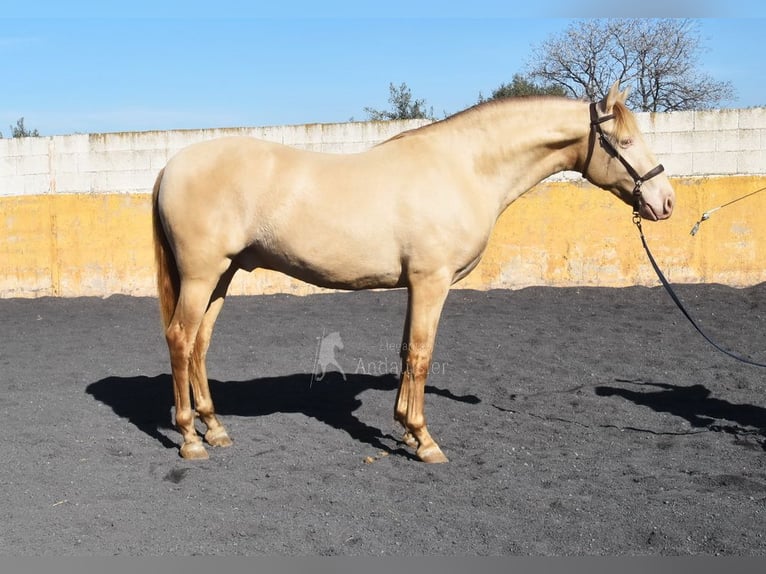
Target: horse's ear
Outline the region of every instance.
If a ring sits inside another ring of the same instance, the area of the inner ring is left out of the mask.
[[[623,104],[627,102],[627,99],[630,92],[630,86],[627,86],[620,94],[620,100],[621,100]]]
[[[609,114],[617,101],[624,103],[626,102],[629,92],[629,87],[628,87],[620,93],[619,86],[619,80],[613,83],[603,102],[604,111]]]

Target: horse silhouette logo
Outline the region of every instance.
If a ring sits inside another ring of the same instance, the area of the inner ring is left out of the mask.
[[[338,362],[336,356],[336,350],[343,350],[344,346],[339,332],[335,331],[326,335],[323,329],[322,337],[318,339],[317,347],[312,372],[311,384],[316,381],[322,381],[326,375],[328,367],[334,366],[345,382],[347,379],[343,369]]]

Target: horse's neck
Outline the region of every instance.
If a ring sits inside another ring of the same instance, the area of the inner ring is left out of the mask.
[[[561,171],[574,169],[589,129],[587,106],[581,102],[555,99],[541,99],[537,100],[500,102],[484,110],[477,110],[472,123],[467,122],[463,129],[475,132],[475,136],[463,139],[469,143],[475,170],[488,192],[496,195],[499,213],[503,211],[509,204],[545,178]]]

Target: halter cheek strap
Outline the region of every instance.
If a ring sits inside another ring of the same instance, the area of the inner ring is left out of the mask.
[[[600,125],[602,123],[610,120],[614,118],[614,114],[605,115],[599,118],[595,103],[590,103],[590,124],[591,128],[589,134],[588,150],[582,171],[583,176],[585,177],[593,155],[596,134],[598,133],[601,145],[604,147],[604,141],[608,141],[602,131]],[[611,147],[611,144],[607,144]]]

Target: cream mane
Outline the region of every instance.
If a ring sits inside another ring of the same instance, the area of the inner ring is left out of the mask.
[[[555,96],[519,96],[487,101],[472,106],[445,118],[423,126],[404,131],[378,144],[383,145],[389,142],[412,136],[419,135],[453,125],[459,122],[475,120],[477,116],[499,111],[503,109],[513,111],[526,106],[546,101],[564,101],[571,102],[576,100]],[[612,111],[615,121],[615,127],[613,133],[614,138],[618,141],[626,139],[639,131],[635,116],[621,101],[616,101]]]

